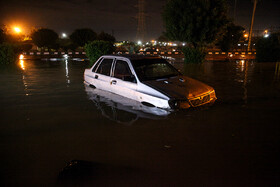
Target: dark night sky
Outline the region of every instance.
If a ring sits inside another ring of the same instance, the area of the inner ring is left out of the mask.
[[[40,1],[36,0],[1,0],[0,13],[0,22],[1,26],[4,24],[9,26],[16,25],[23,26],[27,32],[32,27],[45,27],[50,28],[59,33],[65,32],[69,34],[76,28],[91,28],[97,32],[104,31],[110,33],[114,30],[114,34],[117,40],[134,40],[136,36],[137,22],[135,18],[137,13],[137,0],[44,0]],[[280,25],[280,0],[261,0],[257,6],[254,29],[258,30],[262,30],[272,27],[270,26],[279,27]],[[161,13],[165,0],[147,0],[146,8],[147,16],[146,22],[147,28],[147,39],[155,39],[163,32],[163,26],[161,18]],[[249,0],[237,0],[236,19],[236,23],[247,28],[249,27],[252,13],[253,3]],[[230,7],[228,16],[233,17],[234,0],[228,0]]]

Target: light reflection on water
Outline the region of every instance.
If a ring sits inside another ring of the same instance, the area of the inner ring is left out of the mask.
[[[20,60],[20,66],[22,70],[25,70],[25,67],[24,62],[25,64],[24,60]]]
[[[66,76],[65,74],[66,78],[66,81],[67,87],[70,85],[71,81],[70,80],[68,66],[68,58],[65,58],[65,70]]]

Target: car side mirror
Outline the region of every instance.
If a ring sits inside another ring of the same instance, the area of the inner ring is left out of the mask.
[[[122,79],[123,81],[127,81],[135,83],[137,82],[135,76],[133,75],[125,75],[127,76],[123,76]]]

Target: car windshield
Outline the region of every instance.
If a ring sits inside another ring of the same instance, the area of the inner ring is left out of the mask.
[[[161,59],[140,59],[138,60],[132,60],[132,64],[137,75],[140,81],[156,80],[158,79],[167,78],[179,75],[181,74],[171,65],[165,60]]]

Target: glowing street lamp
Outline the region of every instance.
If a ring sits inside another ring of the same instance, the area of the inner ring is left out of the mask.
[[[268,38],[269,36],[268,30],[265,30],[264,33],[264,38]]]
[[[14,27],[14,29],[15,33],[19,34],[21,31],[22,30],[18,27]]]
[[[66,33],[62,33],[62,38],[67,38],[67,34]]]

